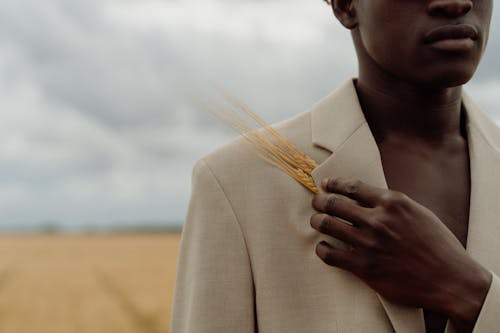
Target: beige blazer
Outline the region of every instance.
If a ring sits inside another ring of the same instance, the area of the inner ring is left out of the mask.
[[[423,309],[402,306],[388,302],[351,273],[324,264],[315,254],[315,245],[324,238],[342,247],[341,242],[319,233],[310,226],[309,219],[314,212],[311,204],[312,194],[289,176],[260,159],[248,143],[240,137],[197,161],[193,171],[192,193],[182,236],[171,324],[171,333],[233,332],[290,333],[316,332],[321,333],[388,333],[425,333]],[[348,81],[307,111],[274,126],[320,164],[313,174],[316,184],[326,175],[355,178],[376,186],[387,188],[378,148],[361,109],[352,80]],[[464,95],[471,171],[471,197],[467,252],[493,273],[493,281],[473,333],[499,333],[500,327],[500,129],[479,110],[468,97]],[[455,332],[448,322],[447,333]]]

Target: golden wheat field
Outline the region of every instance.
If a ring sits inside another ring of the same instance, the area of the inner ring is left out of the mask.
[[[180,234],[174,233],[124,234],[67,236],[57,235],[0,236],[0,333],[115,333],[163,333],[168,332]]]

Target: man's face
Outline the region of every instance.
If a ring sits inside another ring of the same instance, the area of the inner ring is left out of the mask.
[[[450,87],[462,84],[470,80],[478,65],[487,43],[492,12],[493,0],[352,0],[358,19],[358,27],[353,32],[360,61],[370,61],[389,74],[405,81],[439,87]]]

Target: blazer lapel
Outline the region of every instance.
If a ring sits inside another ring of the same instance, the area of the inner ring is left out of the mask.
[[[466,250],[470,255],[488,269],[500,273],[500,262],[496,254],[500,253],[500,244],[498,240],[500,236],[500,207],[499,203],[500,193],[500,129],[476,107],[468,96],[464,94],[463,102],[469,119],[467,123],[471,176],[471,191],[468,236]]]
[[[486,268],[500,275],[500,262],[497,257],[500,252],[500,215],[499,199],[500,195],[500,130],[494,123],[481,112],[468,96],[464,93],[463,102],[467,116],[467,129],[470,164],[471,189],[468,234],[466,249],[467,253]],[[455,331],[448,322],[446,333],[451,333]]]
[[[388,189],[378,148],[367,122],[361,109],[353,82],[349,80],[337,90],[318,103],[311,111],[312,140],[313,144],[332,153],[314,170],[312,175],[318,187],[323,178],[332,176],[359,179],[374,186]],[[425,333],[425,328],[422,309],[403,306],[392,303],[377,293],[377,296],[382,304],[396,333]]]
[[[311,111],[312,141],[314,145],[323,149],[330,153],[313,172],[313,177],[318,187],[323,178],[333,176],[359,179],[374,186],[387,188],[386,181],[378,147],[362,111],[352,79],[351,79],[316,105]],[[500,263],[494,254],[500,253],[500,243],[496,240],[500,239],[500,206],[497,201],[500,196],[500,187],[498,183],[500,178],[500,130],[473,103],[464,92],[463,104],[466,115],[466,123],[469,151],[471,190],[467,252],[475,259],[487,268],[500,275]],[[390,302],[377,293],[378,296],[396,333],[425,333],[425,327],[422,309],[403,306]],[[452,327],[448,325],[446,333],[452,332]]]

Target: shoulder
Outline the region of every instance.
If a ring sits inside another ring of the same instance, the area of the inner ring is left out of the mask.
[[[466,108],[469,110],[469,115],[471,118],[469,122],[474,130],[497,152],[500,153],[500,126],[493,121],[487,114],[483,112],[467,94],[464,94],[464,100]]]
[[[500,154],[500,126],[494,122],[491,118],[482,112],[481,113],[481,124],[482,130],[481,132],[490,145]]]
[[[282,173],[260,157],[256,149],[241,135],[229,142],[217,148],[205,155],[197,161],[196,166],[204,165],[221,184],[233,183],[235,179],[241,179],[242,177],[251,178],[264,177],[269,174],[276,175],[276,172]],[[310,112],[306,111],[284,120],[270,125],[282,134],[291,142],[307,154],[311,152],[311,131]]]
[[[329,146],[334,146],[350,135],[353,130],[363,122],[363,114],[360,109],[352,78],[351,78],[312,105],[305,111],[289,118],[270,125],[300,150],[319,163],[325,160],[331,153]],[[255,147],[242,136],[238,136],[237,138],[205,155],[201,159],[210,170],[214,177],[218,179],[220,185],[231,188],[237,183],[249,184],[247,188],[254,190],[269,189],[271,185],[288,191],[292,182],[290,177],[273,165],[261,157]]]

